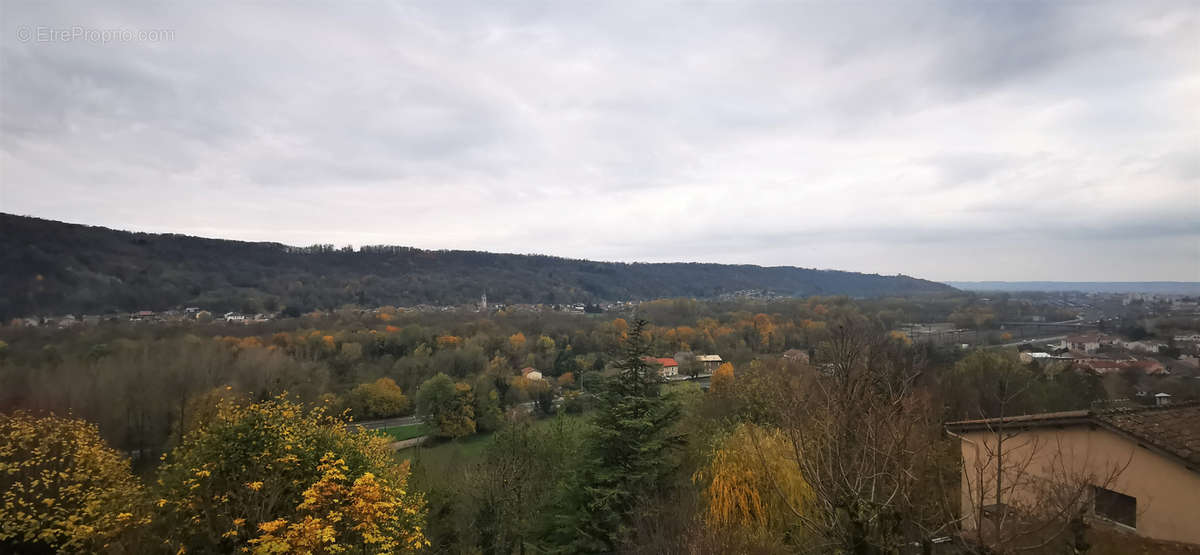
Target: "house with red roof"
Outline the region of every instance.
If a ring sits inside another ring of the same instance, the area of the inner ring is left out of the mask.
[[[679,370],[679,363],[673,358],[662,358],[646,357],[642,360],[653,367],[657,367],[661,376],[668,378],[678,376]]]

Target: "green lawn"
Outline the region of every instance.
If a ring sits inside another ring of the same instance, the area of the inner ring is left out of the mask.
[[[478,459],[486,448],[491,444],[493,438],[491,433],[473,435],[453,440],[443,440],[433,439],[425,444],[400,450],[396,453],[397,459],[410,460],[438,466],[451,462],[468,462]],[[539,427],[551,425],[554,421],[554,417],[546,417],[536,421],[535,426]],[[566,415],[568,421],[579,421],[583,420],[583,415]]]
[[[384,435],[389,436],[392,441],[402,441],[426,435],[428,434],[430,427],[423,423],[413,425],[385,428],[378,430],[378,432]]]

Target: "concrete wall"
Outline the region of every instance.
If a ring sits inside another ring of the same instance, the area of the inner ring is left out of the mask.
[[[1200,544],[1200,474],[1187,469],[1178,461],[1141,446],[1123,436],[1102,428],[1083,425],[1062,428],[1036,427],[1019,432],[1008,431],[1005,438],[1003,489],[1008,490],[1011,483],[1017,491],[1005,492],[1005,504],[1028,502],[1052,483],[1083,479],[1137,499],[1136,534],[1155,539]],[[966,528],[975,527],[974,508],[979,505],[979,484],[981,470],[985,506],[995,503],[995,457],[996,433],[970,432],[961,435],[968,440],[961,443],[964,465],[962,480],[962,514]],[[1097,483],[1112,475],[1118,468],[1125,468],[1109,484]]]

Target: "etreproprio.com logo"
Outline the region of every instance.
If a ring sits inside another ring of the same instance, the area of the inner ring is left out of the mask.
[[[76,42],[99,43],[130,42],[158,42],[173,41],[175,37],[175,30],[169,29],[97,28],[82,26],[61,27],[39,26],[21,26],[16,31],[15,36],[21,42]]]

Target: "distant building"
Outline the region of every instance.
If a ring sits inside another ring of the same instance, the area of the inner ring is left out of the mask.
[[[1124,363],[1124,368],[1133,368],[1141,371],[1146,375],[1165,375],[1169,373],[1163,364],[1158,361],[1150,359],[1143,359]]]
[[[722,358],[718,355],[695,355],[695,361],[702,366],[701,367],[704,373],[713,373],[723,362]]]
[[[799,349],[791,349],[784,352],[782,356],[787,361],[807,364],[811,361],[807,351]]]
[[[658,370],[661,376],[669,378],[677,376],[679,372],[679,364],[674,358],[659,358],[647,357],[643,359],[649,365],[658,367]]]
[[[1125,341],[1121,342],[1122,346],[1128,350],[1132,351],[1148,353],[1158,353],[1160,349],[1166,347],[1166,344],[1158,341],[1142,340],[1137,341]]]
[[[1022,352],[1018,355],[1022,362],[1028,363],[1036,360],[1040,362],[1048,361],[1053,358],[1050,354],[1042,352]]]
[[[526,367],[521,370],[522,376],[529,380],[543,380],[543,374],[531,367]]]
[[[1098,333],[1092,333],[1088,334],[1076,335],[1069,336],[1063,340],[1061,347],[1073,352],[1094,353],[1099,351],[1102,346],[1106,346],[1113,345],[1115,341],[1112,337]]]
[[[242,314],[235,312],[229,312],[223,315],[224,321],[231,322],[243,322],[246,320],[246,316]]]
[[[1076,367],[1101,375],[1108,374],[1128,369],[1135,369],[1146,375],[1165,375],[1169,373],[1161,362],[1151,359],[1133,359],[1117,360],[1100,358],[1076,359]]]
[[[1100,375],[1108,374],[1118,372],[1125,367],[1118,361],[1106,359],[1080,359],[1075,362],[1078,368]]]

